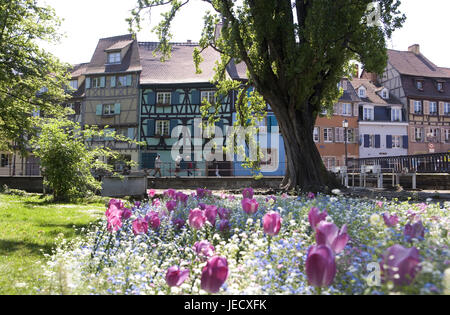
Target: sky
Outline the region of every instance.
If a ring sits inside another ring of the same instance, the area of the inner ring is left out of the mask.
[[[63,61],[73,64],[84,62],[89,62],[100,38],[128,34],[128,25],[125,19],[131,16],[130,12],[135,6],[138,0],[37,0],[41,4],[47,4],[53,7],[59,17],[63,19],[60,31],[66,35],[58,45],[44,45],[45,48]],[[406,14],[407,20],[402,29],[396,31],[388,44],[388,49],[407,50],[412,44],[419,44],[422,53],[435,64],[442,67],[450,67],[450,43],[449,39],[450,26],[448,22],[448,15],[450,11],[450,0],[402,0],[401,11]],[[200,37],[203,24],[202,17],[209,6],[199,0],[191,0],[191,4],[185,6],[175,20],[172,31],[174,35],[173,41],[182,42],[189,40],[198,41]],[[157,41],[157,36],[151,33],[151,29],[158,23],[162,11],[154,9],[150,14],[146,14],[143,23],[143,30],[137,34],[138,41]]]

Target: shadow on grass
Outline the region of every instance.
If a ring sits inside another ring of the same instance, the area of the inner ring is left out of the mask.
[[[35,255],[41,255],[44,253],[51,254],[52,250],[54,246],[53,244],[47,244],[43,245],[30,242],[23,241],[19,241],[7,240],[0,239],[0,255],[9,256],[17,252],[29,251],[31,253]]]
[[[57,236],[61,233],[62,233],[66,236],[74,236],[74,235],[78,236],[83,234],[81,230],[82,228],[86,231],[90,230],[91,226],[92,228],[94,223],[95,226],[95,222],[91,222],[93,223],[81,224],[75,224],[71,223],[65,224],[56,224],[50,223],[40,224],[39,226],[42,228],[50,228],[54,230],[47,231],[45,232],[47,236],[48,235]]]

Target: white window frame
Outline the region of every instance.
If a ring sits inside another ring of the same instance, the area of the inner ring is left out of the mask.
[[[444,115],[450,115],[450,102],[444,102]]]
[[[382,98],[384,99],[388,99],[389,97],[389,91],[387,89],[383,89],[381,95],[382,93]]]
[[[120,64],[121,62],[121,53],[119,52],[109,52],[107,55],[107,64]]]
[[[346,133],[344,128],[344,140],[346,136],[347,142],[347,143],[351,143],[354,142],[355,136],[355,132],[353,128],[347,128]]]
[[[103,116],[111,116],[115,115],[115,105],[113,104],[103,104],[102,113]]]
[[[423,108],[422,101],[415,100],[414,103],[414,114],[422,114],[423,112]]]
[[[402,119],[402,112],[401,108],[397,107],[392,107],[391,110],[391,121],[401,121]]]
[[[117,84],[116,82],[117,87],[126,86],[127,86],[127,76],[125,75],[123,76],[117,76],[117,82],[116,80]]]
[[[366,89],[364,87],[360,87],[358,90],[358,96],[361,97],[365,98],[366,96]]]
[[[342,115],[345,116],[352,116],[352,107],[350,103],[342,103]]]
[[[324,138],[323,136],[324,142],[329,142],[327,143],[333,142],[333,128],[323,128],[323,130]]]
[[[430,101],[429,104],[429,114],[432,115],[437,115],[438,113],[438,107],[437,102],[433,101]],[[433,107],[433,111],[432,109]]]
[[[201,97],[202,103],[205,98],[210,104],[214,104],[215,102],[215,91],[211,90],[207,91],[201,91]]]
[[[170,121],[168,120],[156,120],[155,127],[155,134],[161,136],[170,136]]]
[[[156,98],[158,106],[159,105],[170,105],[171,103],[171,99],[172,93],[170,92],[157,92],[157,98]]]
[[[450,129],[445,129],[445,142],[450,142]]]
[[[437,90],[441,92],[442,91],[444,90],[444,84],[441,82],[437,82]]]
[[[366,121],[373,121],[374,119],[374,108],[371,106],[364,106],[363,109],[363,120]]]
[[[319,127],[314,127],[313,134],[313,140],[315,143],[320,142],[320,138]]]
[[[416,83],[416,88],[420,90],[423,90],[423,81],[419,80],[417,80]]]
[[[401,148],[401,146],[402,136],[397,135],[393,135],[395,136],[392,136],[392,148]]]
[[[422,142],[423,140],[423,129],[421,128],[416,128],[418,127],[414,128],[414,137],[417,142]]]
[[[101,77],[95,77],[91,78],[91,88],[100,88],[101,86]]]
[[[78,80],[70,80],[69,83],[69,85],[72,89],[77,90],[78,90]]]

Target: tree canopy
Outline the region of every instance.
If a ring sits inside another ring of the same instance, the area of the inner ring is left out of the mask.
[[[0,0],[0,149],[18,149],[24,151],[26,146],[26,141],[36,132],[31,119],[34,113],[44,113],[51,114],[58,111],[59,106],[65,99],[65,85],[67,81],[67,65],[62,64],[57,58],[39,47],[40,41],[57,42],[60,36],[57,30],[60,23],[59,19],[55,16],[54,10],[49,7],[42,7],[38,5],[36,0]]]
[[[235,89],[239,92],[236,107],[238,124],[245,125],[261,112],[261,105],[256,95],[260,95],[271,107],[278,121],[284,140],[287,158],[287,173],[282,185],[285,188],[299,188],[305,190],[322,190],[338,185],[325,168],[312,138],[312,133],[317,116],[324,109],[331,111],[341,92],[337,86],[343,76],[349,75],[349,65],[352,60],[360,61],[367,71],[381,73],[387,64],[386,39],[390,37],[393,31],[401,26],[405,19],[399,10],[399,0],[231,0],[201,0],[210,5],[211,9],[204,17],[204,27],[199,44],[193,58],[197,65],[201,62],[201,51],[210,46],[221,53],[221,61],[217,66],[214,81],[221,93]],[[146,9],[166,5],[168,9],[161,23],[154,29],[160,38],[160,50],[166,58],[170,56],[171,23],[176,16],[192,0],[139,0],[129,22],[131,27],[139,26],[140,16]],[[246,64],[248,82],[234,81],[225,76],[227,67],[231,62]],[[256,92],[249,94],[245,93],[249,86],[253,86]]]

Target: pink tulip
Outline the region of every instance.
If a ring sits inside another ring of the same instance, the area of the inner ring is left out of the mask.
[[[376,202],[377,207],[382,208],[383,206],[383,202],[379,201]]]
[[[254,194],[254,190],[251,188],[245,188],[242,193],[243,197],[243,198],[252,199],[253,199]]]
[[[154,189],[148,189],[147,192],[147,194],[149,198],[153,198],[156,194],[156,190]]]
[[[132,215],[132,211],[130,209],[126,208],[125,207],[122,211],[122,219],[125,220],[129,219]]]
[[[172,189],[167,189],[169,190],[164,191],[163,195],[168,198],[174,198],[176,194],[176,190]]]
[[[160,207],[161,205],[161,203],[159,199],[154,199],[152,202],[152,206],[155,207]]]
[[[198,203],[198,207],[202,210],[205,210],[206,208],[206,204],[202,203]]]
[[[339,230],[337,226],[333,223],[322,221],[316,227],[316,239],[317,245],[327,245],[332,249],[335,254],[339,254],[345,247],[349,239],[347,232],[347,226],[345,225]]]
[[[148,223],[145,219],[141,218],[136,218],[132,223],[132,227],[134,235],[142,234],[146,234],[148,231]]]
[[[419,269],[419,265],[420,261],[419,252],[416,247],[406,248],[398,244],[396,244],[388,248],[383,257],[383,261],[380,265],[383,281],[392,281],[396,286],[401,285],[408,285],[412,283]]]
[[[192,228],[197,229],[201,229],[205,223],[207,219],[203,210],[197,208],[195,209],[190,210],[189,219],[188,217],[189,224]]]
[[[263,228],[265,233],[271,236],[277,235],[279,233],[281,226],[282,221],[281,216],[276,212],[272,211],[268,213],[263,217]]]
[[[225,282],[228,276],[228,264],[226,258],[218,256],[215,256],[208,260],[206,266],[202,269],[201,282],[201,289],[202,289],[210,293],[217,293]]]
[[[229,230],[230,228],[230,222],[226,219],[224,219],[220,221],[218,227],[219,225],[219,231],[224,232]]]
[[[309,192],[307,196],[309,199],[314,199],[315,198],[315,194],[311,192]]]
[[[315,230],[318,223],[325,220],[328,215],[326,211],[320,212],[320,211],[317,207],[312,207],[310,210],[309,214],[308,212],[308,219],[311,226],[314,230]]]
[[[154,211],[151,211],[146,215],[145,219],[153,230],[157,230],[160,226],[161,222],[158,213]]]
[[[330,286],[333,281],[336,274],[336,267],[335,260],[333,252],[331,248],[325,245],[319,245],[315,246],[311,246],[308,252],[305,267],[308,283],[314,286],[319,287],[326,287]]]
[[[200,199],[205,198],[203,197],[211,196],[212,194],[212,192],[206,189],[197,188],[196,193],[197,193],[197,197]]]
[[[116,232],[122,227],[122,223],[121,216],[115,215],[111,215],[108,219],[108,223],[107,228],[109,232]]]
[[[177,201],[172,200],[167,202],[166,203],[166,207],[168,211],[172,211],[176,208],[177,204]]]
[[[185,280],[189,277],[189,273],[190,273],[189,269],[185,269],[181,270],[178,266],[173,266],[169,268],[168,269],[166,275],[166,283],[171,287],[175,286],[179,286],[184,283]]]
[[[424,227],[421,221],[419,221],[411,225],[410,223],[407,223],[404,228],[404,234],[407,239],[410,240],[414,238],[419,239],[423,239],[424,237],[425,228]]]
[[[111,207],[112,205],[117,206],[115,207],[119,209],[123,208],[124,205],[122,201],[120,200],[115,199],[111,199],[108,204],[108,207]]]
[[[189,196],[181,192],[178,192],[175,197],[177,201],[181,202],[185,204],[187,203]]]
[[[398,224],[399,219],[397,215],[396,214],[390,215],[389,213],[385,213],[384,212],[383,217],[385,223],[388,227],[392,227]]]
[[[215,247],[207,241],[205,240],[201,241],[194,244],[194,249],[198,256],[202,258],[208,258],[214,255]]]
[[[210,222],[212,226],[215,226],[215,223],[218,212],[218,210],[217,206],[213,205],[207,205],[205,208],[205,215],[208,221],[209,222]]]
[[[230,218],[231,212],[229,209],[223,208],[219,208],[218,211],[219,218],[222,220],[228,220]]]
[[[253,214],[257,212],[259,204],[258,203],[255,199],[252,199],[244,198],[241,203],[242,203],[242,207],[245,213],[246,212],[248,214]]]

